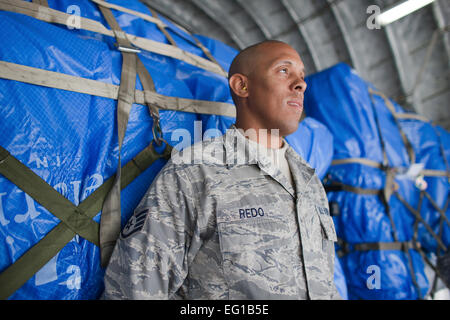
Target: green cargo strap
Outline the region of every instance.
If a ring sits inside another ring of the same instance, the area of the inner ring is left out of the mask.
[[[129,51],[133,52],[136,60],[134,67],[134,80],[137,72],[143,88],[145,97],[152,93],[156,92],[154,83],[148,71],[136,53],[138,52],[127,38],[126,35],[120,27],[110,9],[99,5],[100,10],[116,36],[120,51],[123,53]],[[106,267],[113,250],[115,243],[120,231],[120,190],[116,189],[115,195],[108,195],[107,202],[105,200],[105,208],[109,208],[109,212],[115,212],[114,216],[119,220],[114,226],[107,221],[101,223],[100,233],[101,249],[103,253],[101,252],[102,266]],[[157,145],[161,145],[163,141],[162,132],[159,119],[159,109],[152,104],[146,103],[153,120],[152,132],[154,141]],[[132,88],[128,88],[134,91],[134,83]],[[121,145],[119,144],[119,154]],[[118,175],[121,173],[118,169]],[[104,244],[102,239],[105,239]],[[125,116],[128,118],[128,114]],[[161,28],[165,31],[163,27]]]
[[[146,101],[150,101],[147,98],[148,95],[155,92],[155,86],[150,74],[145,66],[138,57],[137,64],[137,71],[142,85],[144,90],[144,97],[146,97]],[[159,109],[153,104],[146,102],[147,108],[148,106],[149,113],[153,119],[152,128],[153,139],[157,145],[161,145],[163,141],[163,134],[162,130],[160,126],[160,122]]]
[[[78,208],[70,201],[63,196],[34,172],[11,155],[7,150],[0,146],[0,173],[35,200],[68,226],[74,232],[96,245],[98,245],[98,224],[89,217],[83,211]]]
[[[399,125],[397,114],[395,110],[395,108],[389,98],[385,96],[385,95],[370,88],[369,89],[369,93],[374,107],[373,98],[373,94],[380,96],[384,101],[387,108],[390,112],[399,131],[404,145],[407,151],[409,158],[411,164],[414,164],[416,162],[416,158],[414,150],[411,143],[402,129],[400,123]],[[377,126],[379,126],[379,124],[377,121]],[[380,133],[380,138],[381,136],[381,131]]]
[[[343,158],[339,159],[336,159],[331,162],[331,165],[357,164],[360,164],[368,166],[379,169],[384,170],[382,163],[368,159],[364,158]],[[422,169],[419,174],[428,177],[445,177],[450,178],[450,171],[441,170],[427,169]],[[391,169],[397,169],[395,166]]]
[[[0,61],[0,78],[27,83],[44,87],[53,88],[117,100],[119,90],[119,86],[85,78],[64,74],[3,61]],[[235,105],[229,103],[190,99],[167,96],[153,92],[147,92],[144,99],[144,92],[141,90],[135,90],[135,94],[136,104],[144,105],[149,102],[161,109],[186,112],[236,117]],[[0,0],[0,8],[2,0]]]
[[[382,133],[380,123],[373,96],[373,92],[369,87],[369,92],[371,105],[379,138],[381,148],[383,157],[382,169],[385,173],[385,182],[383,190],[381,194],[380,193],[380,198],[384,206],[391,225],[392,231],[392,236],[394,241],[398,241],[398,237],[395,223],[390,209],[389,202],[390,198],[394,191],[395,186],[394,181],[394,175],[395,177],[394,169],[390,167],[388,158],[387,156],[385,142]],[[415,162],[411,160],[411,164]],[[398,127],[398,123],[396,122],[396,123]]]
[[[117,171],[115,175],[115,180],[112,188],[108,194],[103,205],[100,226],[100,241],[101,263],[102,267],[106,266],[112,253],[116,240],[120,232],[121,211],[120,202],[121,158],[121,151],[130,112],[134,99],[134,92],[136,77],[136,55],[132,53],[126,53],[122,52],[123,60],[121,82],[117,107],[118,142],[119,146]]]
[[[450,182],[450,168],[446,155],[442,141],[441,134],[437,129],[438,128],[434,127],[434,130],[438,138],[439,142],[440,149],[440,153],[444,161],[446,167],[446,171],[449,184]]]
[[[135,46],[150,52],[174,58],[185,62],[200,68],[219,74],[220,76],[227,77],[227,73],[217,65],[209,60],[171,45],[149,39],[128,34],[132,42]],[[24,14],[49,23],[55,23],[63,25],[67,25],[67,20],[72,17],[70,14],[21,0],[0,0],[0,10],[9,11]],[[114,36],[114,32],[103,26],[100,22],[86,18],[80,17],[80,29],[98,33],[112,37]],[[91,1],[107,4],[107,6],[116,8],[121,11],[129,13],[147,20],[158,21],[150,16],[102,1],[92,0]]]
[[[364,158],[344,158],[342,159],[337,159],[333,160],[331,164],[334,165],[350,164],[354,164],[356,163],[361,164],[372,167],[380,169],[382,168],[382,164],[376,161]]]
[[[352,186],[344,184],[343,183],[334,181],[330,184],[325,184],[324,188],[326,192],[346,191],[358,194],[367,195],[378,195],[382,203],[386,210],[387,215],[389,219],[393,230],[392,234],[395,241],[398,241],[397,234],[394,222],[390,210],[388,203],[388,198],[394,191],[394,187],[393,180],[392,171],[388,170],[386,172],[386,178],[385,187],[382,189],[373,189],[357,187]]]
[[[32,0],[33,3],[43,6],[48,7],[49,5],[48,6],[48,1],[46,0]]]
[[[115,35],[119,51],[121,51],[123,60],[117,108],[118,142],[119,150],[117,170],[113,186],[105,199],[103,206],[100,223],[100,244],[101,266],[106,268],[118,237],[120,233],[121,217],[120,183],[121,177],[121,151],[130,112],[132,105],[135,101],[135,94],[137,59],[136,50],[127,39],[125,34],[120,28],[115,20],[111,10],[100,5],[98,5],[101,12],[113,31]]]
[[[170,34],[168,33],[163,24],[157,24],[157,26],[162,33],[164,34],[167,39],[173,46],[177,46],[176,42],[174,40]],[[152,16],[157,19],[160,20],[156,12],[144,2],[143,4],[148,8]]]
[[[424,250],[419,250],[419,252],[421,256],[426,263],[435,273],[437,277],[435,280],[438,278],[440,278],[446,287],[450,290],[450,284],[449,284],[445,281],[446,277],[440,272],[439,268],[438,268],[431,262],[423,251]],[[435,288],[432,289],[433,294],[436,289],[437,288]],[[435,285],[433,286],[435,287]]]
[[[390,221],[392,231],[391,233],[394,241],[399,241],[398,237],[397,230],[391,211],[389,204],[390,197],[391,197],[394,191],[395,186],[394,181],[395,174],[394,169],[390,167],[389,162],[386,151],[385,142],[383,137],[379,120],[372,93],[369,87],[370,100],[372,109],[379,138],[383,158],[383,162],[381,168],[385,174],[385,180],[384,187],[379,195],[381,201],[385,209],[387,215]],[[396,122],[396,123],[398,127],[398,123]]]
[[[390,221],[394,242],[390,243],[381,243],[359,244],[355,245],[355,250],[402,250],[408,259],[408,267],[412,280],[420,300],[422,298],[420,290],[414,270],[411,253],[409,251],[411,244],[398,241],[397,232],[390,208],[389,201],[392,195],[395,195],[409,211],[413,213],[416,219],[415,229],[419,220],[422,223],[437,242],[440,247],[446,249],[445,245],[421,216],[420,211],[423,196],[422,192],[418,211],[411,207],[399,194],[394,180],[397,169],[389,166],[385,145],[381,130],[373,96],[375,94],[383,98],[386,106],[393,117],[401,136],[404,145],[409,156],[410,164],[414,164],[416,160],[415,154],[411,143],[402,129],[398,119],[408,119],[423,120],[413,116],[401,116],[396,112],[394,107],[390,100],[383,94],[375,91],[369,88],[369,92],[371,104],[375,119],[383,157],[383,163],[381,164],[368,159],[358,158],[339,159],[332,162],[333,165],[353,163],[357,163],[366,165],[383,170],[386,174],[384,188],[380,190],[370,189],[366,189],[349,186],[340,183],[334,182],[330,185],[325,186],[325,191],[347,191],[362,194],[377,194],[382,202]],[[421,174],[429,176],[448,176],[448,172],[444,172],[436,170],[422,170]],[[341,240],[341,248],[338,252],[339,257],[349,251],[349,245]],[[420,252],[421,255],[424,256],[419,244],[414,237],[412,242],[413,248]],[[436,205],[435,207],[441,215],[441,225],[445,214]],[[428,194],[427,198],[431,199]],[[448,200],[446,206],[448,205]]]
[[[169,34],[164,26],[164,23],[160,20],[156,11],[149,6],[149,4],[144,2],[144,5],[148,8],[151,13],[153,17],[160,21],[161,22],[156,24],[160,30],[166,37],[171,44],[172,45],[177,47],[177,45],[170,34]],[[227,73],[213,56],[209,50],[190,32],[186,32],[194,39],[196,45],[201,49],[207,58],[213,62],[214,62],[226,75]]]
[[[398,240],[397,234],[394,222],[387,199],[394,191],[393,179],[391,171],[386,171],[386,178],[385,187],[382,189],[373,189],[357,187],[352,186],[344,184],[343,183],[334,181],[330,184],[326,184],[324,187],[326,192],[346,191],[358,194],[367,195],[377,195],[380,199],[383,205],[384,206],[392,227],[392,235],[395,241],[399,241]]]
[[[353,249],[357,251],[383,250],[398,250],[403,251],[411,249],[420,249],[420,243],[411,241],[400,242],[396,241],[398,242],[384,242],[362,243],[358,243],[353,245]]]
[[[439,238],[428,224],[421,216],[420,212],[419,212],[410,205],[398,192],[394,192],[394,194],[397,198],[414,216],[414,217],[422,223],[430,234],[437,242],[438,246],[442,248],[446,252],[447,248],[440,238]]]
[[[339,182],[334,182],[330,185],[325,185],[326,192],[330,192],[345,191],[359,194],[368,195],[378,195],[382,194],[384,189],[368,189],[350,186]],[[397,192],[393,190],[393,195],[395,195],[406,208],[422,223],[423,223],[428,232],[429,232],[438,243],[439,246],[444,250],[446,250],[446,247],[439,238],[434,232],[431,228],[421,216],[419,212],[409,205],[405,199]],[[440,209],[437,209],[441,216],[445,216],[444,212]],[[444,218],[445,221],[448,222],[448,218]],[[384,201],[386,199],[381,199]]]
[[[393,250],[406,251],[410,249],[420,250],[421,246],[419,242],[413,241],[406,241],[402,242],[398,241],[388,242],[378,242],[360,243],[350,244],[346,242],[342,239],[338,237],[338,244],[341,248],[338,250],[338,254],[339,258],[353,251],[389,250]]]
[[[431,121],[427,118],[423,116],[417,114],[411,113],[399,113],[395,111],[395,108],[388,98],[385,94],[379,91],[377,91],[371,88],[369,88],[369,92],[373,94],[377,95],[381,97],[385,100],[387,106],[394,117],[398,119],[407,120],[416,120],[425,122],[429,122]]]
[[[419,297],[421,299],[420,287],[419,287],[412,262],[412,258],[409,249],[413,249],[419,252],[420,248],[420,243],[412,241],[408,241],[404,242],[394,241],[396,242],[384,242],[366,243],[354,244],[354,250],[358,251],[381,250],[396,250],[404,252],[405,255],[408,261],[408,269],[410,273],[411,279]]]
[[[24,284],[51,259],[69,242],[70,242],[77,233],[70,229],[64,222],[61,222],[48,233],[36,244],[23,254],[20,258],[7,268],[0,273],[0,299],[5,300],[16,291]],[[123,189],[158,159],[163,158],[167,160],[170,156],[172,147],[167,144],[163,153],[159,154],[155,151],[153,145],[150,144],[122,168],[123,173],[121,183],[121,189]],[[114,176],[106,181],[88,197],[84,201],[79,204],[78,209],[91,219],[96,216],[101,209],[104,199],[114,182]],[[40,198],[42,195],[36,195]],[[12,179],[11,182],[16,183]]]
[[[446,216],[446,212],[449,204],[450,196],[447,196],[447,198],[443,208],[441,210],[437,204],[432,198],[427,191],[422,191],[425,196],[426,196],[430,203],[439,214],[443,224],[445,221],[450,228],[450,221]]]
[[[372,189],[356,187],[341,183],[342,182],[337,182],[333,181],[332,184],[324,186],[327,193],[328,192],[344,191],[365,195],[378,195],[384,190],[382,189]]]

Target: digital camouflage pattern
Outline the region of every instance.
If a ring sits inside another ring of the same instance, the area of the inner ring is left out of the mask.
[[[289,146],[286,155],[292,174],[295,186],[291,186],[287,179],[269,159],[260,148],[256,148],[233,127],[223,136],[199,143],[174,155],[158,175],[121,233],[105,274],[105,299],[341,299],[334,284],[334,243],[337,239],[332,218],[329,214],[327,198],[322,185],[312,168]]]

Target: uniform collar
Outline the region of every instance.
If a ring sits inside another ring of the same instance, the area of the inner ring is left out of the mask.
[[[232,167],[236,165],[241,165],[256,164],[268,171],[269,174],[274,170],[269,167],[273,167],[264,147],[255,142],[248,139],[236,128],[234,124],[229,128],[224,136],[224,140],[226,156],[226,164],[228,167]]]
[[[309,165],[290,145],[286,153],[286,157],[288,161],[294,182],[296,186],[296,194],[299,198],[306,190],[309,183],[312,179],[315,173],[315,169],[309,166]]]
[[[246,138],[233,124],[227,131],[224,136],[225,158],[227,167],[231,168],[237,165],[245,165],[254,164],[258,166],[263,173],[269,175],[283,186],[293,197],[302,193],[314,174],[315,170],[309,166],[287,142],[284,138],[283,140],[287,145],[286,155],[292,174],[295,186],[291,186],[287,179],[277,167],[273,165],[266,152],[265,147],[261,146],[257,143]]]

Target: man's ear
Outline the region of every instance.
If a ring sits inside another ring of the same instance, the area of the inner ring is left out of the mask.
[[[248,89],[247,85],[248,81],[246,76],[238,73],[234,73],[230,78],[229,81],[229,85],[234,94],[242,98],[248,97]]]

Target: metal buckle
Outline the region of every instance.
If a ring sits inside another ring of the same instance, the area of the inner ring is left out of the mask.
[[[131,53],[140,53],[141,51],[141,50],[137,48],[129,47],[118,46],[118,50],[122,52]]]
[[[160,126],[159,119],[160,118],[153,118],[153,123],[152,130],[153,138],[157,145],[161,147],[163,140],[164,142],[162,130]]]

